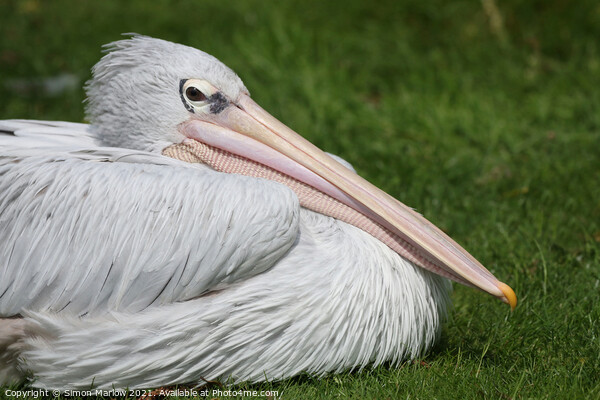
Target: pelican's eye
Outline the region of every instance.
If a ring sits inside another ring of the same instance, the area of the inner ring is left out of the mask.
[[[193,113],[199,112],[217,114],[224,110],[229,105],[229,101],[226,96],[210,83],[204,80],[198,79],[182,79],[180,82],[180,95],[183,103],[187,110]]]
[[[195,102],[200,102],[205,101],[208,99],[207,98],[198,88],[191,86],[186,89],[186,96],[190,101]]]
[[[210,98],[218,90],[208,82],[204,80],[196,79],[181,79],[180,82],[179,87],[181,99],[187,110],[193,113],[198,111],[205,112],[210,112]]]

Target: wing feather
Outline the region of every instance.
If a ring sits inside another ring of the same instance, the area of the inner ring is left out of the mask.
[[[164,304],[193,298],[262,272],[271,267],[293,243],[297,235],[299,206],[296,196],[286,187],[269,181],[218,173],[202,166],[198,167],[152,153],[96,146],[84,124],[31,123],[27,121],[0,121],[0,136],[0,316],[12,316],[24,310],[66,312],[78,315],[116,310],[134,312],[155,304]]]

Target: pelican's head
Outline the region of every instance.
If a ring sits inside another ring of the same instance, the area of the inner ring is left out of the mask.
[[[106,145],[158,152],[171,144],[181,142],[184,138],[177,128],[181,123],[204,114],[209,115],[221,107],[225,100],[230,102],[249,94],[240,78],[229,68],[214,57],[194,48],[150,37],[136,35],[129,39],[118,41],[105,46],[108,53],[93,67],[93,76],[86,88],[88,98],[86,112],[98,138]],[[201,94],[216,97],[202,99]]]
[[[356,213],[362,221],[353,224],[362,228],[366,217],[367,225],[380,227],[381,237],[396,238],[403,245],[390,247],[426,269],[459,282],[482,290],[515,307],[517,298],[509,286],[501,282],[460,246],[419,214],[363,179],[274,118],[251,99],[248,91],[237,75],[217,59],[197,49],[144,36],[136,36],[112,44],[107,48],[111,51],[93,68],[93,77],[87,87],[89,101],[87,111],[98,137],[105,145],[159,152],[175,144],[186,142],[202,143],[268,167],[320,191]]]

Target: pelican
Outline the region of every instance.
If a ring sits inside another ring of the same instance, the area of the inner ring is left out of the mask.
[[[0,384],[26,379],[40,388],[141,388],[219,380],[228,382],[280,380],[303,372],[318,376],[415,358],[427,351],[437,339],[449,306],[450,279],[486,292],[515,308],[516,295],[460,246],[422,216],[357,175],[347,162],[316,147],[255,104],[240,78],[219,60],[197,49],[145,36],[136,35],[107,45],[107,53],[95,66],[86,88],[88,124],[24,120],[0,120]]]

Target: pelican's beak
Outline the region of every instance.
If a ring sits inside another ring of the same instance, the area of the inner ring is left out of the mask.
[[[202,118],[196,116],[180,126],[180,131],[189,138],[243,157],[267,166],[311,186],[355,210],[393,234],[400,241],[404,241],[403,247],[410,260],[431,271],[464,284],[478,288],[502,300],[514,309],[517,301],[515,293],[509,286],[501,282],[458,244],[419,214],[365,180],[296,133],[265,111],[246,94],[242,94],[236,100],[218,112]]]

